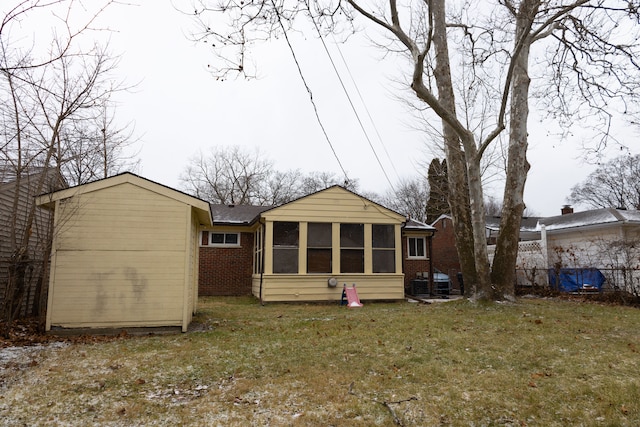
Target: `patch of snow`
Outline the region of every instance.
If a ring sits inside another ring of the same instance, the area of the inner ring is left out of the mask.
[[[61,342],[54,342],[47,344],[40,344],[32,346],[21,346],[0,348],[0,389],[4,388],[8,378],[16,373],[37,365],[38,363],[37,358],[43,351],[51,349],[55,350],[66,347],[69,343]]]

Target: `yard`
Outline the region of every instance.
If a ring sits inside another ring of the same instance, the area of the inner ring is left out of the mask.
[[[314,426],[438,426],[562,426],[571,425],[634,426],[640,423],[640,309],[553,299],[522,299],[516,304],[477,305],[463,300],[429,305],[416,303],[366,303],[361,309],[349,309],[333,304],[271,304],[263,306],[248,298],[201,298],[195,329],[185,334],[124,337],[111,340],[50,345],[41,350],[26,350],[19,362],[6,362],[0,381],[0,425],[129,425]]]

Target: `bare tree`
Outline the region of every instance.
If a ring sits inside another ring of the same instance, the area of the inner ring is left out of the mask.
[[[268,206],[277,206],[291,201],[302,196],[300,184],[303,180],[303,174],[299,169],[282,172],[274,170],[262,184],[260,193],[258,196],[258,204]]]
[[[444,0],[421,2],[400,2],[389,0],[384,7],[355,1],[305,1],[271,0],[217,4],[202,0],[194,13],[202,25],[202,38],[210,42],[220,59],[217,75],[224,77],[231,73],[251,75],[246,59],[250,43],[288,32],[299,16],[310,17],[314,28],[336,33],[345,28],[355,29],[356,18],[379,29],[385,34],[377,43],[387,49],[390,58],[397,53],[405,58],[408,87],[441,121],[449,181],[449,199],[462,271],[476,298],[493,300],[514,298],[515,269],[519,226],[524,208],[523,194],[529,165],[527,160],[529,100],[532,96],[529,64],[532,48],[537,47],[536,54],[548,61],[535,71],[544,78],[536,93],[552,94],[550,104],[558,116],[569,117],[579,109],[579,117],[601,118],[606,126],[610,121],[613,108],[622,105],[627,113],[636,113],[632,104],[624,100],[637,97],[638,46],[634,38],[638,32],[638,7],[623,0],[520,0],[448,3]],[[489,264],[484,226],[485,216],[482,180],[482,157],[508,125],[509,130],[502,218],[493,265]],[[471,119],[469,102],[459,105],[460,89],[472,86],[482,88],[477,97],[494,119],[484,121],[481,132]],[[228,26],[208,24],[204,17],[214,13],[227,19]],[[449,46],[456,46],[456,54],[450,53]],[[582,101],[579,108],[574,107],[576,100]]]
[[[56,161],[60,166],[61,171],[68,184],[72,186],[115,175],[125,170],[135,172],[139,165],[138,152],[134,150],[134,146],[137,141],[133,136],[133,126],[131,122],[121,127],[116,120],[113,106],[107,101],[95,111],[96,116],[83,119],[70,121],[69,125],[60,136],[61,148],[56,154]]]
[[[200,152],[193,156],[180,177],[184,191],[212,203],[242,205],[279,205],[334,185],[341,185],[353,191],[357,191],[357,181],[342,183],[335,173],[327,172],[311,172],[305,176],[300,170],[290,170],[283,172],[275,170],[273,161],[258,149],[250,151],[238,146],[218,146],[211,148],[207,154]]]
[[[339,185],[351,191],[357,192],[359,187],[358,179],[348,180],[340,179],[340,177],[334,173],[328,172],[312,171],[306,176],[304,176],[301,184],[300,193],[304,195],[310,194],[316,192],[334,185]]]
[[[0,119],[3,126],[0,143],[0,167],[5,178],[9,177],[13,188],[8,201],[2,200],[8,221],[0,225],[8,230],[7,249],[1,252],[9,254],[6,261],[8,273],[0,315],[10,322],[18,315],[31,280],[39,280],[34,301],[34,308],[46,293],[46,281],[44,277],[35,278],[30,276],[30,266],[34,261],[34,245],[41,245],[38,249],[43,261],[42,271],[46,272],[46,262],[51,241],[50,228],[37,226],[41,216],[32,197],[63,186],[61,172],[68,158],[63,157],[77,141],[74,134],[81,124],[95,120],[101,113],[101,108],[113,93],[123,88],[114,81],[111,72],[118,61],[100,46],[83,47],[75,43],[81,33],[88,30],[92,22],[109,2],[99,5],[93,12],[81,7],[86,17],[85,24],[72,31],[75,3],[71,1],[22,1],[3,18],[0,34],[0,91],[4,94],[0,98]],[[44,10],[55,16],[59,27],[66,29],[61,36],[52,38],[50,49],[43,59],[30,50],[11,43],[17,20],[21,25],[28,23],[32,13]],[[62,10],[62,15],[54,14]]]
[[[260,194],[261,186],[266,182],[273,170],[273,162],[268,159],[257,148],[252,152],[247,151],[238,146],[220,146],[211,148],[207,154],[199,152],[191,159],[180,179],[185,190],[195,196],[213,203],[241,205],[250,204],[259,204],[261,200]]]
[[[623,155],[602,164],[581,183],[574,186],[571,190],[569,201],[575,204],[581,204],[593,209],[604,208],[640,209],[640,155]]]
[[[390,190],[382,197],[380,201],[384,206],[389,208],[408,217],[422,222],[426,222],[426,211],[427,203],[430,197],[429,185],[426,178],[422,177],[417,177],[410,179],[403,179],[394,185],[394,189]]]
[[[118,2],[111,0],[105,0],[97,2],[90,7],[82,7],[73,0],[18,0],[12,5],[4,6],[8,8],[0,12],[3,16],[0,22],[0,48],[3,53],[3,59],[0,63],[0,72],[6,74],[21,70],[34,69],[49,65],[71,54],[78,53],[73,51],[75,42],[85,33],[92,29],[93,24],[103,11],[113,4]],[[47,40],[49,50],[39,53],[38,57],[33,56],[35,40],[31,46],[17,45],[21,37],[13,34],[26,29],[29,38],[39,35],[41,40]],[[41,34],[48,28],[39,28],[35,25],[28,25],[38,14],[46,14],[50,22],[53,17],[51,34],[45,35]]]

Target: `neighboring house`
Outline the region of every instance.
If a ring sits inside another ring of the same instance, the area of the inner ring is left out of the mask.
[[[436,231],[433,240],[433,262],[434,268],[448,275],[457,290],[461,290],[458,274],[461,271],[459,259],[455,243],[455,235],[451,216],[447,215],[440,215],[431,225]]]
[[[46,322],[46,331],[57,328],[93,328],[176,327],[185,332],[197,307],[198,241],[201,226],[211,226],[211,217],[208,203],[178,191],[130,173],[122,174],[37,197],[37,204],[54,211],[54,226]]]
[[[540,238],[540,231],[538,225],[539,220],[543,218],[537,217],[523,217],[521,220],[519,236],[519,240],[522,241],[535,240]],[[499,233],[501,217],[497,216],[487,216],[485,223],[486,227],[487,245],[495,245]]]
[[[43,282],[46,278],[43,273],[51,237],[50,222],[51,216],[48,210],[35,207],[35,195],[66,187],[63,177],[54,169],[44,170],[40,168],[22,174],[18,181],[15,172],[5,169],[0,169],[0,307],[7,309],[5,304],[9,304],[9,300],[20,301],[19,305],[11,308],[18,311],[17,316],[39,315],[40,311],[40,301],[46,290]],[[14,262],[17,252],[26,247],[26,256],[19,266]],[[10,289],[8,289],[10,275],[17,276],[22,274],[22,279],[12,283]],[[0,320],[3,313],[0,309]],[[33,218],[29,220],[33,210]]]
[[[537,223],[534,229],[528,225],[521,230],[521,236],[527,236],[520,243],[517,263],[518,277],[518,285],[547,285],[549,269],[584,269],[595,268],[601,270],[607,280],[606,286],[616,289],[623,289],[635,294],[640,294],[640,211],[608,208],[574,213],[572,209],[565,205],[562,215],[537,219]],[[489,246],[489,254],[493,255],[493,247]]]
[[[416,272],[430,272],[430,239],[434,232],[432,227],[416,221],[407,221],[405,217],[340,186],[334,186],[277,207],[233,206],[212,205],[213,227],[202,231],[200,242],[201,246],[200,295],[233,295],[252,294],[264,301],[319,301],[340,300],[342,293],[342,284],[355,285],[362,300],[390,300],[403,298],[408,284]]]

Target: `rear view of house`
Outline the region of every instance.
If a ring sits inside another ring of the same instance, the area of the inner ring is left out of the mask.
[[[54,210],[54,230],[52,246],[46,328],[113,328],[175,326],[185,332],[195,310],[197,299],[198,237],[201,226],[211,225],[209,205],[205,202],[170,188],[129,173],[116,176],[41,196],[36,203]]]
[[[403,298],[412,279],[431,271],[430,243],[434,228],[415,221],[408,222],[405,217],[340,186],[334,186],[276,207],[236,206],[212,205],[213,227],[202,231],[201,242],[200,295],[237,295],[252,294],[264,302],[277,301],[323,301],[340,300],[342,293],[342,285],[356,283],[360,297],[364,300],[390,300]],[[405,269],[411,273],[405,277]]]

